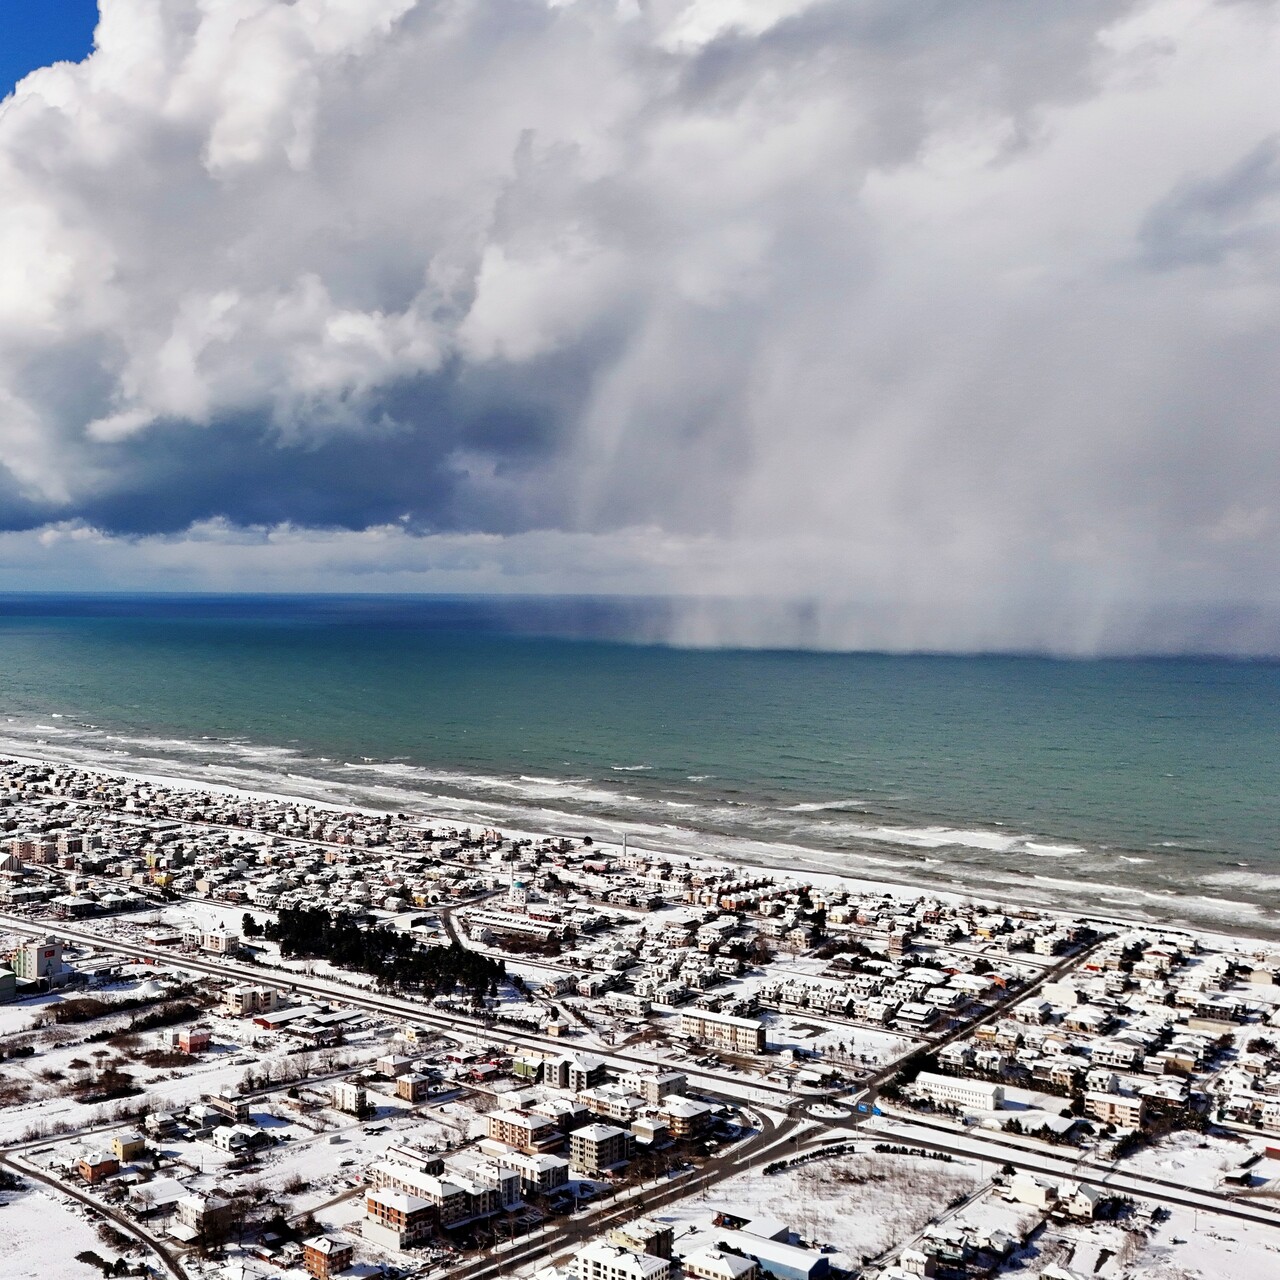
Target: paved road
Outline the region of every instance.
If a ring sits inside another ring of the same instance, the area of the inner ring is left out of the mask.
[[[518,1241],[516,1246],[466,1262],[449,1271],[450,1280],[480,1280],[498,1274],[508,1274],[514,1269],[547,1256],[559,1254],[613,1226],[643,1216],[707,1188],[749,1168],[779,1158],[803,1127],[793,1116],[778,1120],[766,1115],[760,1115],[761,1127],[753,1136],[707,1161],[696,1173],[667,1180],[631,1196],[575,1218],[557,1221],[537,1234]]]
[[[121,1231],[155,1252],[176,1280],[186,1280],[186,1273],[181,1267],[174,1252],[159,1238],[131,1218],[92,1198],[74,1186],[52,1177],[7,1153],[0,1152],[0,1166],[8,1167],[20,1176],[42,1183],[56,1192],[73,1198],[99,1215],[106,1217]]]
[[[58,922],[55,932],[65,939],[137,959],[145,958],[238,982],[266,983],[327,1000],[337,1000],[368,1011],[420,1023],[442,1032],[472,1036],[482,1035],[527,1047],[564,1053],[574,1045],[556,1037],[543,1036],[509,1024],[485,1022],[455,1014],[444,1014],[405,997],[381,995],[364,988],[280,970],[110,938]],[[692,1081],[735,1097],[767,1102],[771,1098],[782,1106],[791,1097],[789,1089],[754,1079],[739,1081],[729,1076],[679,1067]],[[611,1064],[627,1070],[653,1066],[653,1056],[593,1048],[591,1052]],[[0,913],[0,924],[31,936],[47,936],[49,926],[37,927],[26,919]]]

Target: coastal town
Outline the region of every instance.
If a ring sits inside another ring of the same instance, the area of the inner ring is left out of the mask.
[[[893,1280],[1014,1275],[1060,1280],[1274,1275],[1280,1264],[1280,944],[823,876],[809,878],[576,837],[457,826],[421,813],[376,813],[23,759],[0,762],[0,1239],[32,1276],[310,1277],[535,1277],[539,1280]]]

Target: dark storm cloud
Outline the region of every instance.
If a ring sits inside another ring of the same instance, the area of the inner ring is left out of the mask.
[[[221,5],[105,0],[98,50],[87,63],[32,76],[0,115],[0,511],[13,575],[77,572],[200,583],[214,569],[245,585],[317,583],[685,592],[805,602],[665,614],[661,626],[698,640],[789,635],[820,644],[1091,648],[1264,636],[1280,545],[1274,353],[1280,334],[1275,4],[843,0],[227,0]]]

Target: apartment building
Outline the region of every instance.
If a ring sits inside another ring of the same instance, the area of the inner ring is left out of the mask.
[[[1085,1112],[1105,1124],[1113,1124],[1121,1128],[1140,1129],[1146,1121],[1146,1099],[1097,1091],[1085,1093]]]
[[[765,1051],[765,1029],[763,1023],[755,1019],[737,1017],[705,1010],[686,1010],[680,1014],[680,1032],[683,1036],[724,1052],[736,1054],[755,1054]]]
[[[242,984],[227,989],[223,995],[223,1006],[229,1016],[244,1017],[277,1010],[280,995],[277,990],[270,987]]]
[[[502,1143],[518,1151],[534,1153],[557,1147],[563,1142],[563,1135],[551,1117],[524,1111],[505,1110],[490,1113],[486,1118],[486,1133],[489,1138]]]
[[[640,1096],[648,1105],[655,1106],[670,1094],[683,1094],[687,1086],[688,1079],[685,1073],[676,1071],[650,1071],[630,1073],[622,1076],[620,1082],[625,1089]]]
[[[366,1197],[366,1216],[362,1224],[362,1233],[365,1238],[384,1247],[399,1250],[409,1248],[430,1238],[434,1232],[438,1220],[436,1207],[427,1201],[411,1193],[385,1187],[369,1192]]]
[[[672,1265],[669,1259],[645,1253],[638,1253],[600,1241],[593,1241],[575,1253],[571,1269],[577,1280],[669,1280]]]
[[[502,1163],[515,1171],[519,1175],[522,1194],[526,1195],[547,1194],[565,1185],[568,1180],[569,1162],[563,1157],[548,1153],[533,1154],[517,1152],[502,1155]]]
[[[318,1236],[304,1241],[302,1262],[305,1270],[316,1280],[328,1280],[351,1266],[354,1258],[354,1249],[351,1243],[338,1237]]]
[[[635,1149],[635,1139],[633,1134],[626,1130],[602,1124],[593,1124],[574,1131],[570,1136],[570,1165],[588,1176],[599,1176],[608,1169],[630,1159]]]
[[[338,1081],[332,1087],[332,1105],[339,1111],[358,1116],[364,1113],[367,1106],[367,1092],[363,1086],[350,1081]]]
[[[937,1103],[957,1106],[966,1110],[997,1110],[1004,1105],[1004,1086],[977,1080],[963,1079],[931,1073],[922,1073],[916,1078],[915,1089],[920,1095]]]
[[[612,1228],[607,1235],[607,1243],[637,1253],[671,1259],[674,1242],[674,1231],[671,1226],[650,1218],[641,1218],[621,1226]]]
[[[671,1136],[679,1139],[696,1140],[704,1136],[711,1127],[714,1117],[714,1110],[709,1104],[681,1096],[668,1096],[657,1108],[665,1119]]]

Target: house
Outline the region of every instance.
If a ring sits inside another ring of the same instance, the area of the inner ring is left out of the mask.
[[[412,1071],[413,1059],[408,1055],[388,1054],[376,1059],[375,1068],[379,1074],[393,1079]]]
[[[230,1229],[235,1217],[235,1209],[231,1202],[214,1194],[192,1193],[179,1198],[175,1203],[177,1221],[170,1226],[169,1233],[176,1238],[190,1242],[198,1240],[211,1241],[220,1238]]]
[[[114,1154],[101,1150],[94,1150],[85,1153],[77,1162],[77,1170],[83,1180],[90,1185],[96,1185],[120,1170],[120,1161]]]
[[[212,1038],[211,1033],[207,1028],[191,1027],[180,1030],[177,1037],[178,1048],[184,1053],[191,1054],[199,1053],[209,1048]]]
[[[1006,1191],[1007,1198],[1042,1210],[1048,1209],[1057,1199],[1057,1190],[1053,1185],[1038,1178],[1028,1172],[1017,1172],[1010,1178]]]
[[[214,1129],[209,1136],[209,1141],[220,1150],[234,1153],[247,1150],[267,1139],[261,1131],[250,1125],[236,1124],[229,1126],[220,1126]]]
[[[112,1152],[118,1161],[123,1162],[134,1159],[142,1155],[145,1151],[146,1144],[144,1136],[136,1131],[127,1130],[113,1136],[111,1142]]]
[[[302,1260],[305,1270],[317,1280],[327,1280],[353,1265],[354,1249],[351,1243],[342,1238],[320,1235],[304,1241]]]
[[[1089,1185],[1073,1181],[1063,1182],[1059,1188],[1058,1210],[1075,1219],[1092,1221],[1096,1215],[1098,1204],[1105,1198],[1101,1191]]]
[[[428,1097],[432,1081],[425,1075],[411,1070],[397,1076],[395,1080],[395,1091],[398,1098],[416,1104],[421,1102]]]

